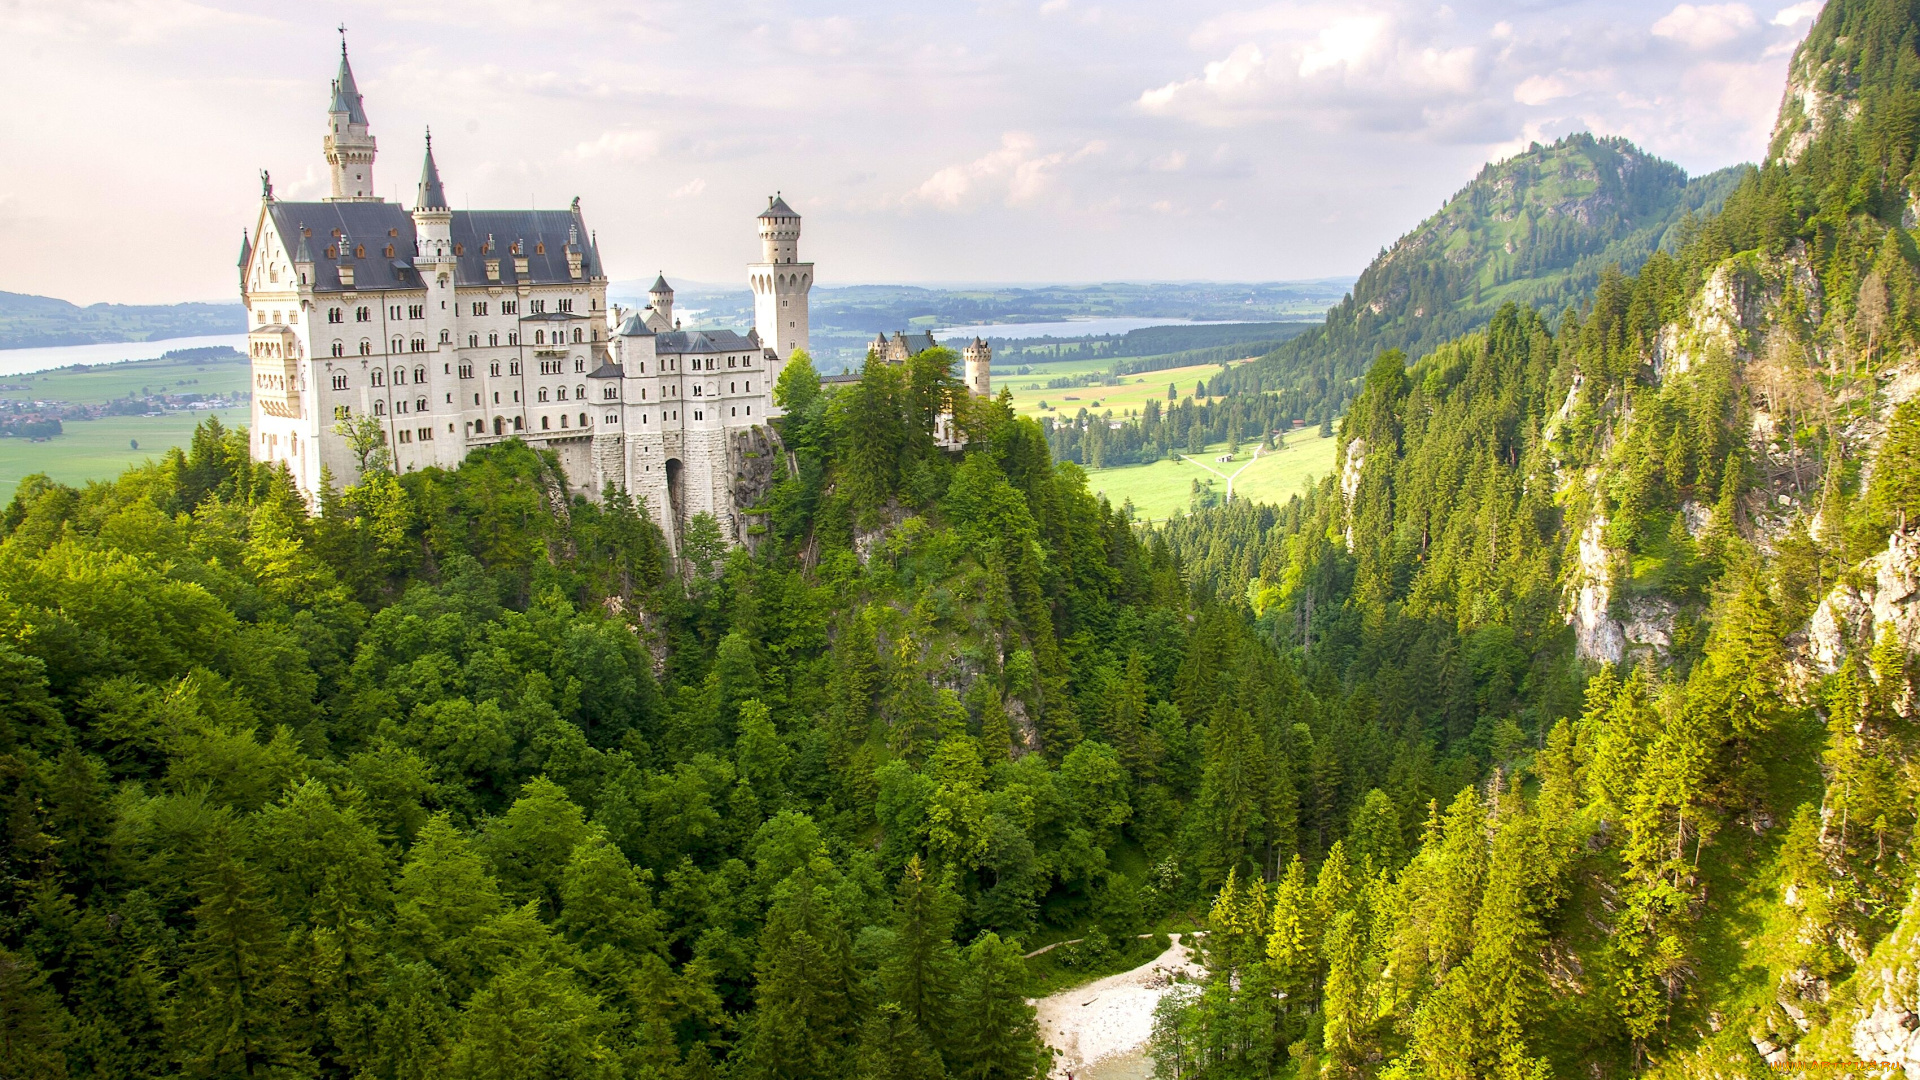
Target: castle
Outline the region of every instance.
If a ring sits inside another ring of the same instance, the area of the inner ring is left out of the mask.
[[[258,461],[283,463],[307,497],[317,500],[324,470],[337,486],[358,483],[367,453],[384,454],[394,471],[456,467],[473,448],[518,439],[555,455],[571,487],[597,499],[610,486],[640,497],[675,553],[691,516],[710,512],[730,542],[746,534],[745,512],[762,492],[777,442],[766,423],[778,414],[772,391],[788,358],[807,347],[813,264],[799,259],[800,216],[776,195],[756,219],[762,258],[747,267],[756,324],[746,332],[682,329],[673,314],[673,291],[661,275],[650,289],[650,307],[631,314],[608,309],[606,269],[576,197],[569,210],[457,211],[450,208],[428,135],[415,205],[409,210],[374,195],[376,144],[343,42],[322,144],[331,179],[331,197],[310,203],[277,200],[265,171],[256,223],[243,239],[238,265],[252,376],[251,454]],[[966,352],[968,389],[985,396],[991,355],[978,339]]]

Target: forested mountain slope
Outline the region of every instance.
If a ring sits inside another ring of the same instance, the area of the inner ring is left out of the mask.
[[[1512,302],[1553,313],[1586,302],[1608,265],[1633,272],[1695,215],[1716,210],[1747,168],[1735,167],[1690,180],[1679,167],[1645,153],[1625,140],[1580,133],[1488,165],[1436,213],[1378,255],[1321,326],[1235,374],[1213,391],[1287,391],[1316,420],[1340,414],[1355,392],[1355,382],[1379,352],[1397,347],[1416,359],[1443,342],[1484,325],[1502,304]]]
[[[1237,883],[1215,901],[1214,977],[1162,1019],[1162,1071],[1240,1077],[1306,1060],[1351,1074],[1423,1076],[1750,1075],[1864,1058],[1920,1067],[1915,850],[1914,655],[1920,621],[1920,375],[1911,171],[1920,142],[1920,10],[1905,2],[1834,0],[1797,54],[1774,151],[1673,254],[1655,253],[1635,278],[1606,274],[1583,313],[1553,321],[1517,307],[1407,368],[1399,353],[1380,356],[1342,425],[1342,472],[1286,508],[1230,507],[1169,524],[1159,533],[1204,591],[1248,604],[1263,635],[1298,654],[1306,683],[1368,701],[1369,742],[1485,763],[1482,783],[1430,804],[1410,856],[1382,858],[1363,807],[1336,855]]]
[[[0,521],[0,1077],[1036,1079],[1046,1071],[1021,954],[1036,938],[1139,933],[1182,911],[1207,912],[1209,976],[1164,1008],[1154,1050],[1164,1077],[1756,1076],[1860,1056],[1919,1063],[1913,725],[1920,510],[1920,258],[1904,225],[1920,128],[1919,11],[1895,0],[1830,0],[1794,64],[1808,139],[1744,175],[1720,212],[1571,315],[1504,304],[1480,333],[1372,360],[1341,429],[1341,473],[1285,507],[1231,506],[1144,531],[1098,498],[1004,402],[963,402],[964,455],[935,443],[952,357],[936,351],[828,392],[805,362],[783,373],[778,476],[740,550],[696,517],[678,562],[631,503],[567,493],[553,462],[516,443],[484,450],[452,471],[370,472],[308,512],[285,474],[250,463],[245,435],[205,426],[187,452],[83,490],[29,480]]]

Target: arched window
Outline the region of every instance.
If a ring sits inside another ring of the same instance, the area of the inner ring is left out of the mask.
[[[550,418],[546,416],[541,416],[541,426],[542,430],[548,430],[550,427]]]
[[[440,344],[451,344],[451,331],[443,328],[440,332]]]
[[[413,378],[415,383],[422,384],[427,381],[427,374],[424,366],[416,366],[413,371]]]
[[[478,333],[470,333],[469,338],[469,347],[478,347]]]
[[[549,400],[549,393],[547,388],[543,387],[538,390],[538,400],[541,402],[545,402]]]
[[[573,329],[572,336],[573,342],[578,343],[583,341],[583,330],[577,327]]]
[[[344,343],[336,341],[332,343],[331,354],[336,357],[344,356]]]
[[[394,338],[391,343],[391,352],[396,353],[402,352],[404,348],[403,340],[399,338]]]
[[[373,410],[375,415],[385,415],[385,402],[377,399],[373,402]]]
[[[587,426],[587,414],[583,412],[579,414],[579,426],[583,427]]]
[[[535,335],[535,344],[545,344],[545,331],[537,329]]]
[[[361,340],[359,347],[359,355],[366,356],[372,355],[372,346],[370,341],[366,340]]]
[[[384,386],[384,371],[381,369],[374,369],[371,373],[371,382],[373,386]]]
[[[567,400],[568,396],[568,389],[563,386],[556,387],[556,395],[559,400]]]
[[[587,397],[584,384],[576,386],[576,397],[583,399]]]

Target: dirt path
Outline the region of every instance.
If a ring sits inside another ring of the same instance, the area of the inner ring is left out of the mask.
[[[1154,960],[1137,968],[1035,1001],[1041,1035],[1056,1053],[1052,1076],[1063,1080],[1070,1073],[1082,1079],[1094,1063],[1142,1051],[1151,1034],[1155,1007],[1177,976],[1196,979],[1204,972],[1175,934],[1171,947]]]

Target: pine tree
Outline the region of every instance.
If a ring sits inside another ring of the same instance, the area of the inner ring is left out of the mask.
[[[1051,1067],[1052,1053],[1040,1036],[1035,1013],[1025,996],[1026,968],[1019,946],[990,932],[983,935],[964,951],[961,982],[955,1005],[955,1036],[948,1061],[949,1073],[960,1080],[1043,1080]]]
[[[198,883],[200,902],[193,910],[194,930],[180,982],[174,1040],[183,1075],[194,1077],[298,1077],[312,1068],[306,1048],[290,1038],[290,987],[284,945],[286,926],[259,882],[257,872],[233,854],[218,855]]]

